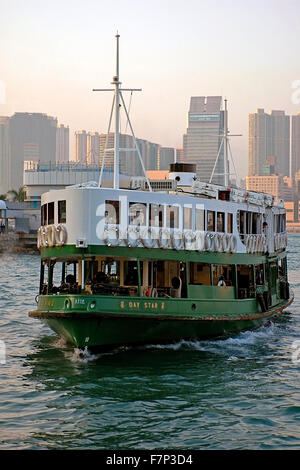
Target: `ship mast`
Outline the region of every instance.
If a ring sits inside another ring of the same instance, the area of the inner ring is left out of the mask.
[[[119,163],[120,159],[120,151],[137,152],[144,175],[150,191],[152,191],[149,179],[148,179],[142,158],[130,120],[126,105],[122,93],[124,91],[141,91],[141,89],[127,88],[121,88],[121,83],[119,75],[119,40],[120,36],[117,32],[116,36],[116,73],[111,83],[115,87],[112,89],[93,89],[93,91],[114,91],[114,96],[111,111],[103,158],[99,181],[99,187],[101,187],[103,176],[105,157],[108,152],[113,152],[114,156],[114,173],[113,188],[118,190],[120,185],[120,167]],[[120,124],[120,107],[123,106],[135,145],[135,148],[120,148],[119,141],[120,143],[120,134],[119,130]],[[114,113],[115,122],[114,139],[114,148],[109,149],[107,147],[113,113]]]

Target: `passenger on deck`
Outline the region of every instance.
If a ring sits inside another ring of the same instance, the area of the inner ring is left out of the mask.
[[[224,277],[222,274],[219,278],[217,285],[218,286],[226,286],[226,282]]]

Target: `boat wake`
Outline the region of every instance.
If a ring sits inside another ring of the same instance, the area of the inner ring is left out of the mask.
[[[182,350],[187,350],[198,351],[223,356],[227,356],[227,359],[231,361],[235,361],[251,356],[255,356],[257,352],[257,348],[265,346],[270,340],[279,334],[280,325],[272,322],[271,322],[255,330],[250,330],[244,331],[234,336],[212,340],[181,340],[175,343],[167,344],[154,344],[143,347],[145,349],[161,349],[177,351]]]

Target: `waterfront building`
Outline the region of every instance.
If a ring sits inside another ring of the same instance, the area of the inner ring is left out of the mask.
[[[224,146],[220,147],[224,133],[224,112],[221,108],[222,104],[222,96],[199,96],[197,97],[191,97],[188,117],[187,130],[183,137],[183,146],[184,162],[197,164],[197,175],[201,181],[207,182],[209,181],[219,152],[219,156],[212,181],[212,183],[224,184]]]
[[[183,149],[181,146],[180,148],[176,148],[176,163],[183,163],[184,161],[184,154]]]
[[[59,163],[67,163],[69,160],[69,127],[62,124],[58,124],[57,126],[56,135],[56,162]]]
[[[1,193],[6,193],[9,189],[14,189],[18,190],[23,184],[23,168],[25,160],[38,161],[43,162],[48,161],[55,162],[56,156],[56,137],[57,119],[41,113],[25,113],[17,112],[13,116],[1,118],[0,126],[1,168],[0,185]]]
[[[281,175],[274,174],[262,176],[264,175],[246,176],[246,190],[253,191],[261,192],[273,195],[275,199],[282,199],[285,201],[293,201],[294,195],[292,181],[290,178],[285,178]]]
[[[248,170],[249,176],[264,174],[264,167],[271,156],[274,160],[274,172],[286,176],[290,176],[290,117],[286,115],[284,111],[272,110],[270,114],[265,113],[264,109],[260,108],[255,113],[249,114],[249,147]]]
[[[88,132],[87,137],[87,163],[90,164],[99,164],[100,158],[100,134],[97,132]]]
[[[75,161],[79,163],[87,163],[87,134],[85,130],[80,130],[75,132]]]
[[[11,183],[11,161],[10,150],[9,127],[9,117],[0,117],[0,194],[4,195],[8,190],[12,188]]]
[[[300,112],[296,115],[292,116],[291,121],[291,175],[295,175],[296,172],[300,170]]]
[[[159,147],[158,152],[157,170],[169,170],[170,163],[174,163],[175,151],[175,149],[170,147]]]

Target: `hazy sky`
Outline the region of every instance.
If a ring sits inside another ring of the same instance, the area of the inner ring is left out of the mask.
[[[70,144],[72,157],[74,144],[73,134],[76,129],[95,130],[106,133],[112,95],[106,93],[92,93],[92,87],[109,87],[115,68],[115,36],[117,29],[120,34],[120,74],[123,87],[140,87],[144,90],[133,95],[131,116],[136,136],[167,146],[182,146],[182,136],[186,129],[186,120],[190,97],[204,95],[221,95],[228,98],[230,132],[244,135],[232,139],[233,154],[240,177],[247,174],[248,148],[248,114],[258,108],[285,110],[289,114],[300,112],[300,105],[292,102],[292,83],[300,79],[299,49],[300,43],[300,0],[180,0],[115,0],[111,1],[95,0],[0,0],[0,115],[10,115],[17,111],[41,112],[57,117],[59,122],[70,126]]]

